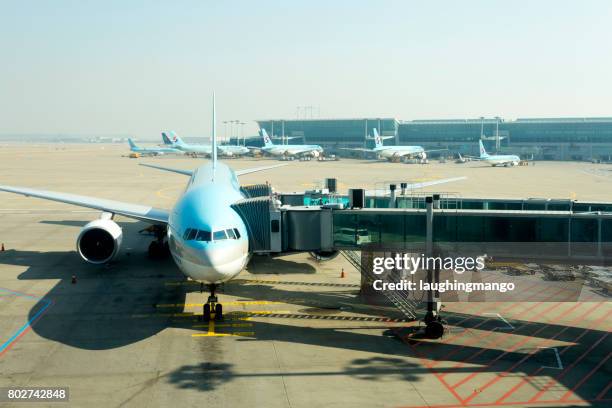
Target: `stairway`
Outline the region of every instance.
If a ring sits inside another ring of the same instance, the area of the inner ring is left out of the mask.
[[[373,281],[378,279],[382,279],[383,275],[377,275],[372,272],[372,253],[368,253],[362,254],[362,251],[342,250],[339,252],[351,265],[361,273],[361,287],[366,285],[371,286]],[[380,291],[407,319],[416,320],[417,316],[416,311],[420,303],[412,299],[410,293],[405,291],[394,291],[387,290]],[[400,271],[396,270],[392,270],[384,275],[384,280],[388,282],[399,282],[401,279]],[[365,260],[368,265],[364,265],[362,258],[366,258]]]

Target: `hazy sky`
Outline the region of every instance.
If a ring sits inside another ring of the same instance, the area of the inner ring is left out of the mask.
[[[0,1],[0,133],[130,134],[143,139],[156,138],[162,129],[173,129],[187,136],[208,135],[210,127],[210,93],[216,90],[218,120],[239,119],[247,123],[244,131],[251,133],[257,129],[253,119],[296,117],[296,105],[320,106],[321,117],[395,117],[402,119],[455,118],[499,115],[503,117],[612,116],[612,1],[344,1],[130,1]]]

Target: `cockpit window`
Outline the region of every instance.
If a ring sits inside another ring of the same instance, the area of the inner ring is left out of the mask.
[[[235,234],[237,240],[238,239],[241,237],[240,233],[237,228],[234,228],[233,230]]]
[[[218,230],[220,231],[216,231],[213,233],[213,237],[215,241],[228,239],[224,230]]]
[[[194,240],[197,234],[197,230],[195,229],[191,229],[190,228],[189,233],[186,239],[189,240]]]
[[[227,229],[226,232],[227,236],[231,239],[236,239],[236,236],[233,229]]]
[[[186,229],[183,235],[183,239],[186,240],[187,240],[190,233],[192,229],[191,228],[187,228],[189,229]]]
[[[207,241],[207,242],[211,241],[211,231],[199,230],[198,231],[196,238],[197,241]]]

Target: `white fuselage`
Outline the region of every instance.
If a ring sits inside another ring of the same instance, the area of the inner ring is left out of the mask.
[[[408,156],[410,157],[415,156],[422,157],[424,154],[424,149],[420,146],[385,146],[381,147],[378,147],[372,150],[376,153],[381,157],[388,159],[401,157]]]
[[[519,156],[513,155],[490,155],[486,156],[481,156],[481,160],[482,160],[492,165],[492,166],[507,165],[515,166],[519,164],[520,160]]]
[[[317,157],[319,153],[324,150],[318,145],[274,145],[272,146],[264,146],[261,150],[274,156],[292,156],[297,155],[310,154]]]
[[[218,163],[212,180],[213,173],[212,164],[203,165],[196,170],[190,180],[184,193],[178,200],[172,210],[169,219],[167,233],[170,251],[174,260],[181,271],[194,280],[206,283],[222,283],[235,277],[246,265],[250,257],[247,228],[238,214],[230,205],[243,198],[235,173],[227,166],[222,163]],[[187,230],[196,230],[195,235]]]

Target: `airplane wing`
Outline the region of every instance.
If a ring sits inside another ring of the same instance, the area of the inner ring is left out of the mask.
[[[251,173],[262,171],[279,167],[286,166],[287,164],[288,163],[283,163],[281,164],[277,164],[273,165],[254,168],[240,170],[236,170],[235,173],[238,177],[239,176]]]
[[[33,197],[89,208],[120,215],[152,223],[158,223],[167,224],[169,214],[168,210],[135,204],[128,203],[73,194],[18,187],[6,186],[0,185],[0,191],[3,191],[23,195],[29,197]]]
[[[461,177],[449,178],[430,181],[426,182],[422,182],[412,183],[408,184],[406,190],[410,190],[419,189],[435,185],[441,184],[463,180],[468,178],[463,176]],[[375,189],[373,190],[366,190],[365,195],[368,196],[378,196],[391,194],[389,189]],[[398,184],[396,192],[400,192]]]
[[[256,172],[270,169],[287,165],[287,163],[281,163],[283,164],[278,164],[267,166],[265,166],[240,170],[236,170],[235,173],[238,176],[242,175]],[[140,165],[143,166],[157,169],[165,171],[173,172],[189,176],[193,175],[193,171],[159,166],[148,164],[141,163]]]

